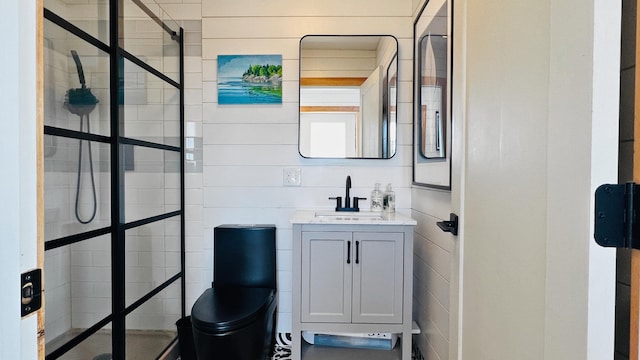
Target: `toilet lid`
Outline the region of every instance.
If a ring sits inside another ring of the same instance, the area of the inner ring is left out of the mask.
[[[193,326],[201,330],[208,332],[217,332],[228,331],[239,328],[251,323],[262,316],[273,300],[275,296],[275,290],[268,288],[225,287],[221,288],[209,288],[200,296],[194,305],[191,312],[191,317]]]

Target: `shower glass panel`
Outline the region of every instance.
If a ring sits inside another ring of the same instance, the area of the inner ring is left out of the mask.
[[[45,135],[44,164],[44,180],[45,188],[44,199],[45,241],[52,240],[110,226],[111,222],[110,189],[111,185],[110,158],[110,145],[91,141]]]
[[[181,291],[179,283],[174,283],[161,291],[150,299],[127,315],[126,330],[126,356],[127,360],[136,359],[145,360],[158,358],[162,351],[168,347],[170,343],[176,335],[176,327],[175,323],[181,318]]]
[[[108,136],[110,132],[109,70],[109,54],[99,49],[51,22],[44,21],[44,93],[45,125],[59,128]]]
[[[44,8],[49,11],[87,33],[93,37],[105,43],[109,43],[109,33],[110,29],[109,18],[109,1],[105,0],[44,0]],[[45,37],[48,35],[46,27],[45,29]]]
[[[130,61],[124,60],[124,90],[123,101],[125,116],[123,131],[123,136],[177,147],[181,145],[180,136],[180,90]]]
[[[81,342],[76,346],[58,358],[64,360],[81,360],[104,359],[111,359],[105,355],[111,353],[111,347],[112,337],[111,324],[108,325],[99,330]],[[73,329],[52,342],[48,342],[46,346],[46,357],[50,358],[57,348],[81,334],[82,329]]]
[[[182,47],[184,31],[174,22],[169,20],[157,4],[144,0],[44,0],[44,156],[45,258],[44,275],[46,279],[45,324],[45,348],[47,360],[62,359],[155,359],[167,346],[177,347],[175,322],[185,315],[184,246],[184,168],[183,149],[184,99]]]
[[[125,258],[126,306],[130,306],[152,290],[166,282],[180,272],[180,260],[181,262],[179,223],[177,218],[170,218],[131,229],[126,231]]]
[[[109,235],[104,235],[57,248],[45,252],[45,269],[47,283],[45,309],[46,314],[45,331],[46,350],[48,354],[67,341],[111,314],[111,264],[110,260],[111,250],[111,240]]]
[[[180,153],[141,146],[131,146],[132,158],[130,167],[132,170],[125,172],[125,217],[127,222],[140,220],[180,210]]]
[[[180,27],[153,1],[139,0],[124,0],[124,15],[123,48],[174,81],[180,81],[180,46],[174,39],[177,34],[168,33],[176,30]],[[136,3],[144,3],[148,11],[152,12],[157,18],[151,18],[146,11],[141,9]]]

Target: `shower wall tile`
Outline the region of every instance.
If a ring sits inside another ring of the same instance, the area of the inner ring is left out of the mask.
[[[202,200],[203,193],[203,189],[188,189],[186,190],[185,191],[185,198],[187,203],[195,206],[200,205],[198,208],[201,213],[202,211],[203,198]]]
[[[45,332],[47,341],[51,340],[63,334],[71,328],[71,304],[68,300],[71,296],[70,252],[68,248],[64,247],[45,252],[44,269],[46,276],[45,290],[47,294],[47,300],[45,303],[45,311],[47,314],[47,320],[45,323]]]
[[[183,4],[167,3],[163,4],[163,8],[175,19],[185,19],[190,20],[201,19],[201,8],[200,4],[196,3],[190,4]]]
[[[202,104],[203,94],[203,90],[199,88],[198,89],[192,88],[190,89],[185,89],[185,105],[195,105]]]
[[[202,76],[200,73],[192,72],[185,72],[185,87],[189,89],[202,89],[203,79],[202,81]]]

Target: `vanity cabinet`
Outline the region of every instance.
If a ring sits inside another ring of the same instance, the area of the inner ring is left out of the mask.
[[[402,323],[403,296],[402,292],[403,280],[403,257],[404,240],[403,233],[395,232],[384,233],[376,232],[307,231],[302,233],[301,258],[301,299],[302,303],[301,322],[375,323]]]
[[[338,333],[398,333],[401,339],[395,351],[389,351],[390,357],[395,359],[400,348],[404,360],[411,360],[411,346],[413,258],[413,230],[415,223],[413,219],[397,215],[393,220],[365,220],[355,217],[346,220],[337,217],[335,221],[325,218],[319,219],[306,212],[298,212],[291,220],[293,226],[292,311],[292,360],[304,359],[302,332],[306,331],[325,334]]]

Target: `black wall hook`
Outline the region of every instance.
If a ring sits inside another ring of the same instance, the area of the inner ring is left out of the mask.
[[[436,222],[437,226],[443,231],[452,233],[452,235],[457,236],[458,232],[458,217],[455,213],[450,213],[450,220],[448,221]]]

